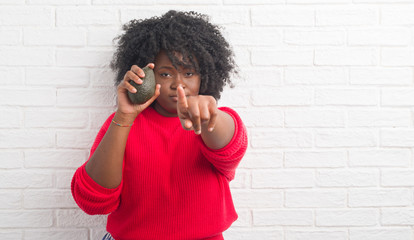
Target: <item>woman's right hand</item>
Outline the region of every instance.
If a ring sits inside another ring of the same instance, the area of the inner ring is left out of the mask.
[[[153,97],[146,102],[142,104],[134,104],[129,100],[127,92],[135,93],[136,89],[129,83],[130,79],[138,84],[142,84],[142,79],[145,75],[143,70],[139,67],[137,65],[133,65],[129,71],[125,74],[123,79],[117,88],[118,108],[117,113],[118,117],[122,117],[124,121],[131,121],[129,122],[124,122],[124,124],[131,124],[135,120],[136,116],[149,106],[160,94],[160,85],[158,84],[156,85],[156,89]],[[150,63],[146,65],[152,69],[154,68],[154,63]]]

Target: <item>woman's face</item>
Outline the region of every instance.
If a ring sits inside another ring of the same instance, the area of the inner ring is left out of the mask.
[[[161,85],[160,94],[154,103],[154,107],[157,112],[164,116],[171,117],[177,116],[177,87],[180,83],[184,89],[186,96],[197,96],[199,92],[201,80],[200,76],[194,69],[190,68],[185,68],[180,66],[176,69],[164,51],[160,51],[156,57],[154,70],[156,83]],[[182,60],[182,54],[176,54],[179,60]]]

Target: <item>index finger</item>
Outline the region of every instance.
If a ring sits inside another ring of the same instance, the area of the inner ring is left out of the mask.
[[[177,105],[178,109],[182,112],[186,112],[186,111],[188,107],[187,99],[185,95],[185,92],[181,84],[177,87]]]

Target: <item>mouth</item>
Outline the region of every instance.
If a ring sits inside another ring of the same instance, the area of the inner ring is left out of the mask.
[[[171,95],[173,96],[169,96],[173,102],[177,102],[178,101],[178,97],[175,95]]]

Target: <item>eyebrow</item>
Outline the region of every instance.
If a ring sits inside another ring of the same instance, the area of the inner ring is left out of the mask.
[[[176,69],[174,67],[170,66],[162,66],[157,69]]]

